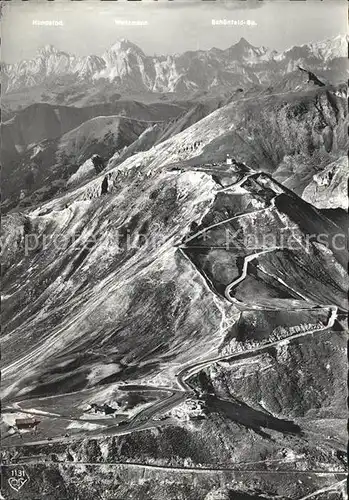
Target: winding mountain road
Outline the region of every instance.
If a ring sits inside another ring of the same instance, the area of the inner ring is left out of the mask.
[[[152,420],[156,415],[166,413],[195,394],[188,382],[188,379],[203,369],[214,363],[218,363],[222,361],[232,361],[237,358],[242,359],[261,353],[278,344],[328,329],[333,326],[338,314],[338,307],[330,305],[331,313],[326,326],[293,335],[286,338],[263,344],[241,352],[202,359],[185,366],[176,374],[176,381],[179,389],[168,388],[171,396],[158,400],[139,412],[128,421],[124,421],[121,425],[117,424],[98,431],[92,431],[85,434],[86,437],[95,438],[116,435],[120,435],[142,430],[160,425],[159,423]],[[231,294],[235,287],[247,277],[249,263],[260,256],[279,249],[281,247],[274,247],[265,250],[261,250],[250,255],[245,256],[241,274],[225,288],[224,297],[233,304],[236,300]],[[220,226],[233,220],[259,213],[267,212],[275,207],[275,198],[273,198],[267,207],[244,214],[237,215],[226,220],[217,222],[198,231],[187,239],[186,244],[209,230]],[[3,370],[3,375],[12,372],[41,353],[45,345],[45,342],[23,358],[14,362]],[[66,438],[62,436],[52,438],[51,442],[68,442],[81,439],[81,435],[77,434]],[[47,444],[47,439],[38,441],[28,441],[23,445],[32,446],[40,444]],[[51,346],[62,332],[61,327],[50,340]],[[255,174],[248,174],[238,183],[240,184]],[[54,417],[47,416],[47,418],[67,418],[61,415]],[[186,245],[180,245],[181,250]],[[154,391],[160,388],[154,387]],[[19,412],[21,407],[17,406]]]
[[[322,328],[311,330],[293,335],[286,338],[266,343],[248,350],[232,354],[214,357],[185,366],[176,374],[177,384],[181,390],[174,390],[170,396],[155,403],[136,414],[128,423],[120,427],[119,425],[110,426],[102,431],[85,434],[84,437],[92,439],[101,438],[108,436],[130,434],[128,433],[139,431],[158,426],[159,422],[152,421],[151,418],[160,413],[166,413],[176,406],[183,402],[188,398],[193,396],[194,392],[187,380],[198,372],[214,363],[218,363],[222,361],[231,361],[237,358],[244,359],[259,353],[266,351],[271,347],[302,337],[326,330],[333,327],[334,323],[337,318],[338,310],[337,306],[328,306],[332,308],[327,324]],[[60,436],[52,438],[48,443],[48,439],[21,443],[22,446],[33,446],[58,442],[64,442],[68,443],[75,440],[81,440],[82,436],[78,434],[67,437]],[[3,446],[6,448],[13,447],[13,444]],[[85,421],[81,420],[82,424]]]
[[[261,255],[272,252],[281,248],[282,247],[277,247],[273,248],[254,253],[255,254],[247,255],[244,259],[243,266],[241,275],[235,280],[226,287],[225,292],[225,297],[226,297],[228,301],[232,302],[231,291],[240,283],[247,277],[248,265],[253,260]]]
[[[206,227],[196,233],[185,240],[185,243],[187,243],[210,230],[230,222],[234,220],[243,218],[249,216],[253,216],[254,214],[266,212],[274,208],[274,207],[273,203],[267,207],[243,214],[240,214],[216,223]],[[186,248],[186,246],[181,244],[181,248]]]

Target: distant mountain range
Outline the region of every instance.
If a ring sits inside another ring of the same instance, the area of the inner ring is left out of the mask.
[[[323,74],[334,72],[341,77],[345,75],[348,41],[348,36],[341,35],[321,42],[314,42],[279,52],[263,47],[255,47],[243,38],[226,50],[215,48],[208,50],[189,51],[181,54],[162,56],[148,56],[138,46],[126,39],[120,39],[101,56],[93,55],[78,57],[59,50],[51,45],[47,45],[38,51],[33,59],[20,61],[14,64],[3,64],[3,72],[2,85],[6,92],[16,91],[28,87],[43,85],[49,86],[70,81],[85,83],[91,83],[99,81],[113,82],[116,90],[143,92],[177,92],[203,90],[253,84],[270,84],[282,77],[297,70],[298,65],[314,71],[319,70]]]

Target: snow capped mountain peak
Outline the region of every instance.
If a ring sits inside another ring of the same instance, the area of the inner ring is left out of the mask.
[[[128,39],[120,38],[101,56],[92,55],[81,57],[71,55],[51,45],[47,45],[40,49],[32,60],[27,60],[11,65],[4,64],[4,88],[8,91],[44,83],[48,79],[73,75],[79,81],[91,83],[102,78],[116,82],[120,89],[137,91],[176,92],[192,89],[202,89],[207,90],[218,86],[229,87],[244,86],[253,83],[272,83],[273,79],[297,71],[299,66],[315,73],[320,70],[332,71],[332,61],[339,58],[344,59],[335,64],[337,73],[333,73],[334,79],[342,81],[346,79],[347,36],[339,35],[328,40],[295,46],[283,52],[279,52],[267,48],[254,46],[242,37],[237,43],[226,49],[195,50],[169,56],[153,55],[145,55],[142,49]],[[273,71],[269,72],[272,64]]]
[[[348,57],[348,41],[349,39],[348,35],[337,35],[337,36],[329,38],[325,40],[307,43],[300,46],[294,46],[289,48],[280,55],[280,59],[288,56],[297,54],[298,57],[303,57],[307,55],[320,59],[326,62],[339,57]]]
[[[248,52],[252,50],[252,51],[256,49],[256,48],[249,43],[245,38],[241,37],[239,41],[231,46],[231,47],[227,49],[229,52],[240,53]]]
[[[116,41],[102,56],[102,58],[105,62],[106,66],[106,70],[99,74],[106,79],[107,77],[111,81],[119,76],[123,77],[130,74],[134,68],[135,64],[137,65],[141,64],[141,61],[147,57],[144,53],[138,46],[127,39],[121,38]],[[134,62],[136,58],[137,63]]]
[[[120,38],[113,44],[107,52],[132,52],[144,55],[144,52],[135,44],[127,39],[123,38]]]
[[[38,49],[37,53],[40,55],[46,55],[57,54],[61,52],[55,48],[52,44],[48,44]]]
[[[348,57],[348,42],[349,38],[348,35],[336,35],[338,36],[322,41],[308,44],[308,46],[314,55],[321,58],[325,60],[333,59],[339,57]]]
[[[244,48],[244,47],[248,48],[252,47],[255,48],[243,37],[241,37],[239,41],[239,42],[236,43],[235,46]]]
[[[254,59],[259,56],[264,52],[260,49],[250,44],[245,38],[241,37],[239,41],[226,50],[226,53],[231,57],[236,60],[243,59],[250,59],[252,63]]]

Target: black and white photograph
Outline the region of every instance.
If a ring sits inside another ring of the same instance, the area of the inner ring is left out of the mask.
[[[344,0],[1,0],[1,12],[1,452],[1,500],[347,500],[347,479],[348,203],[348,2]]]

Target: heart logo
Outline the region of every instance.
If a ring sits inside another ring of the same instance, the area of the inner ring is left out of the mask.
[[[8,482],[11,488],[16,491],[18,492],[28,480],[29,479],[21,477],[19,478],[12,477],[8,479]]]

